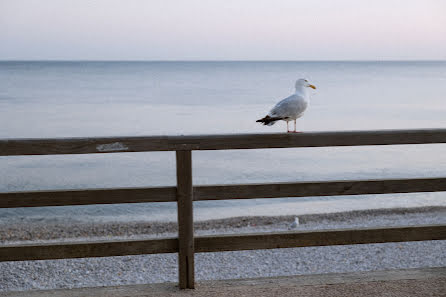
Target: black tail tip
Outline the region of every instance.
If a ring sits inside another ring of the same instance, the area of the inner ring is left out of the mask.
[[[274,118],[273,118],[268,115],[263,118],[256,121],[257,122],[263,123],[263,125],[267,125],[271,123],[276,121],[278,119]]]
[[[266,125],[270,122],[266,119],[260,119],[255,122],[263,123],[261,124]]]

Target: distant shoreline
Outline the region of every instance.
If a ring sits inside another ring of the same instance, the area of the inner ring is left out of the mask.
[[[0,243],[11,243],[21,241],[52,241],[56,240],[73,241],[89,238],[101,239],[113,237],[122,238],[155,237],[175,237],[177,233],[177,222],[152,221],[102,222],[74,222],[70,220],[55,219],[47,221],[35,220],[25,220],[21,222],[7,223],[0,224]],[[366,225],[370,222],[378,221],[375,226],[393,225],[398,223],[398,219],[408,219],[412,216],[419,218],[433,219],[428,224],[446,223],[446,207],[440,206],[432,206],[430,207],[375,209],[316,214],[307,214],[298,216],[300,224],[299,229],[303,230],[322,229],[332,225],[348,225],[352,223]],[[200,221],[194,223],[196,234],[235,233],[242,232],[284,231],[289,229],[289,225],[294,221],[295,216],[288,215],[284,216],[246,216]]]
[[[427,60],[130,60],[95,60],[97,59],[89,60],[63,59],[52,59],[44,60],[39,59],[35,60],[7,59],[3,60],[0,60],[0,63],[5,62],[44,62],[42,63],[51,62],[62,62],[60,63],[69,62],[82,62],[80,63],[96,62],[105,63],[103,62],[112,63],[118,63],[122,62],[127,63],[237,63],[241,62],[252,63],[399,63],[399,62],[403,63],[420,62],[420,63],[427,62],[446,62],[446,58],[445,60],[432,59],[434,60],[425,59]]]

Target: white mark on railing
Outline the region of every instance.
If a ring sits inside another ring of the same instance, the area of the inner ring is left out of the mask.
[[[123,151],[128,150],[128,147],[123,144],[119,142],[114,142],[116,143],[105,144],[97,145],[97,150],[101,152],[119,151]]]

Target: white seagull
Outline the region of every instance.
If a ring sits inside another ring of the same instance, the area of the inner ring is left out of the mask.
[[[282,100],[274,106],[268,114],[263,118],[256,121],[256,122],[260,122],[265,125],[270,126],[274,124],[280,120],[286,121],[287,125],[287,132],[292,132],[297,133],[296,128],[296,119],[302,117],[309,103],[309,96],[307,88],[311,88],[316,89],[316,87],[308,82],[306,79],[298,79],[295,84],[295,88],[296,90],[294,94]],[[289,131],[289,121],[294,120],[294,131]]]
[[[295,219],[293,223],[291,225],[290,223],[289,229],[294,229],[298,227],[299,225],[299,218],[297,217],[295,217]]]

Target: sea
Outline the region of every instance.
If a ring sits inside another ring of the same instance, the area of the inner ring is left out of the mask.
[[[207,62],[77,61],[2,61],[0,65],[0,139],[69,137],[269,133],[286,133],[286,124],[282,122],[270,127],[260,125],[256,120],[264,116],[275,103],[293,93],[296,79],[305,78],[318,88],[311,91],[311,103],[304,117],[298,120],[298,129],[302,132],[393,129],[446,128],[446,61],[312,61],[306,62],[284,61],[279,62],[237,61]],[[433,177],[446,177],[446,145],[440,144],[415,145],[206,151],[193,151],[193,181],[196,185],[219,184],[288,182],[355,179]],[[108,154],[0,157],[0,192],[95,188],[169,186],[175,185],[175,152],[145,152]],[[338,212],[369,209],[435,206],[446,206],[445,192],[402,194],[211,201],[194,202],[194,217],[198,220],[243,216],[267,216]],[[128,204],[0,209],[0,223],[31,220],[116,221],[173,221],[177,220],[175,203]]]

